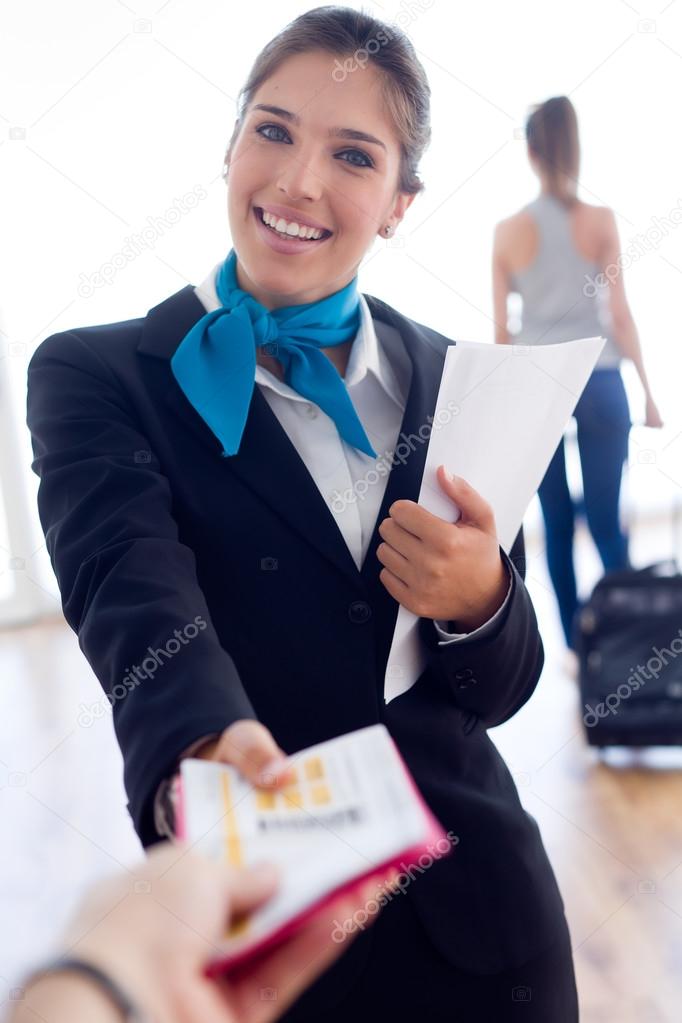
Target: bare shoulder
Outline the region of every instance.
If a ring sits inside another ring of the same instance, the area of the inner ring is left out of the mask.
[[[609,251],[617,241],[617,232],[615,218],[612,210],[608,206],[592,204],[578,200],[572,210],[572,227],[574,240],[578,249],[586,259],[598,261],[604,258],[604,254]]]
[[[590,204],[582,201],[577,201],[575,208],[575,215],[596,232],[607,234],[615,223],[615,216],[613,211],[610,207],[603,205]]]
[[[493,246],[497,258],[508,262],[513,268],[520,249],[524,250],[533,244],[535,229],[534,221],[530,213],[522,209],[495,224]]]
[[[498,222],[495,227],[493,244],[494,258],[498,265],[510,272],[514,272],[526,265],[533,259],[537,243],[537,229],[532,215],[526,209],[522,209]]]
[[[495,237],[501,241],[505,242],[513,238],[520,232],[526,229],[534,223],[531,215],[526,209],[522,209],[499,221],[495,226]]]

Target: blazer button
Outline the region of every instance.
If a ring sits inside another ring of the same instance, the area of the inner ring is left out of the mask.
[[[356,624],[363,624],[371,617],[372,611],[370,605],[365,601],[353,601],[348,608],[348,616],[351,621]]]
[[[477,684],[477,680],[474,676],[471,668],[466,668],[461,671],[455,673],[454,677],[457,684],[457,689],[464,689]]]
[[[476,724],[478,720],[478,715],[475,713],[470,713],[466,718],[463,724],[463,731],[466,736],[472,731]]]

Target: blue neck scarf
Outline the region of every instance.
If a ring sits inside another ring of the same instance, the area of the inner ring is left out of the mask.
[[[361,317],[356,277],[344,288],[315,302],[269,310],[238,284],[236,273],[237,256],[232,248],[217,274],[215,288],[223,307],[203,316],[186,334],[171,359],[172,372],[189,401],[222,443],[224,458],[238,452],[255,384],[256,346],[263,346],[283,364],[287,384],[320,407],[336,424],[339,434],[345,441],[369,455],[376,457],[341,376],[321,348],[332,347],[352,339],[358,331]]]

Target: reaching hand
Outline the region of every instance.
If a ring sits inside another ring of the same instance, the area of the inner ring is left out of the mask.
[[[279,1016],[318,975],[348,946],[332,939],[335,918],[348,918],[360,908],[377,886],[368,880],[358,894],[341,896],[304,925],[294,936],[239,971],[237,979],[208,979],[203,973],[207,963],[219,955],[219,947],[232,917],[252,912],[275,893],[279,881],[276,869],[270,865],[235,870],[201,857],[185,845],[165,842],[156,845],[141,868],[98,884],[86,897],[81,909],[63,938],[63,950],[101,967],[115,979],[150,1017],[169,1023],[267,1023]]]
[[[250,719],[242,719],[233,723],[216,739],[210,740],[193,755],[199,758],[229,764],[237,768],[246,779],[253,784],[262,787],[282,786],[293,781],[293,777],[286,768],[286,754],[277,744],[268,729],[258,721]]]

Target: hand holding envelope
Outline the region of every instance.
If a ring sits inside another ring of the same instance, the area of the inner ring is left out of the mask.
[[[439,482],[438,465],[465,479],[492,509],[499,545],[509,554],[528,505],[544,475],[606,340],[602,336],[546,345],[504,345],[459,341],[448,347],[429,442],[418,505],[449,525],[458,518],[453,499]],[[420,584],[421,601],[409,607],[410,595],[387,576],[383,578],[394,586],[393,596],[400,604],[384,680],[385,703],[409,690],[426,668],[426,656],[419,639],[418,622],[427,604]],[[392,554],[390,572],[402,564]],[[429,612],[425,617],[457,618],[453,615],[432,616]],[[395,502],[392,508],[408,504],[412,502]],[[487,555],[489,546],[481,540]]]
[[[398,500],[391,505],[388,518],[378,527],[383,540],[375,553],[384,566],[379,577],[386,589],[401,605],[416,616],[442,620],[454,620],[459,631],[471,631],[487,621],[502,604],[509,586],[509,575],[500,556],[494,514],[490,504],[465,480],[451,477],[443,465],[438,467],[437,478],[443,492],[453,500],[452,521],[448,522],[415,502]]]

